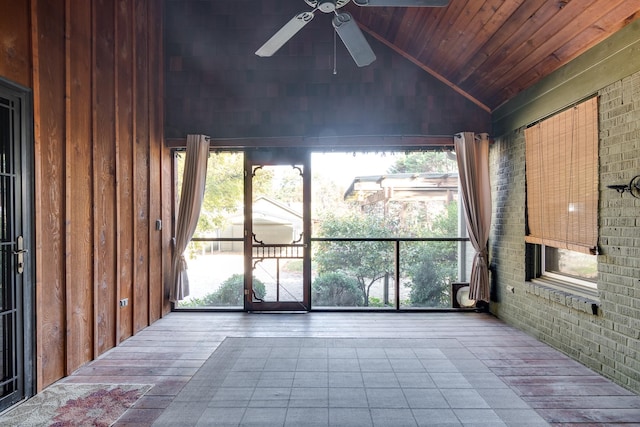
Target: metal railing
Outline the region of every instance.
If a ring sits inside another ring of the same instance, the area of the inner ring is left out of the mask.
[[[391,262],[394,266],[389,279],[393,280],[392,297],[393,301],[387,301],[389,282],[385,282],[383,301],[383,306],[389,309],[399,310],[407,307],[403,305],[401,283],[407,272],[403,270],[402,245],[413,243],[421,244],[442,243],[458,243],[456,262],[458,269],[457,277],[451,277],[452,283],[464,279],[465,254],[466,250],[462,243],[470,242],[468,237],[436,237],[414,238],[386,237],[369,238],[319,237],[312,237],[310,241],[313,248],[317,244],[330,243],[389,243],[392,247]],[[260,244],[253,243],[253,258],[285,259],[301,258],[304,246],[299,243],[288,245],[276,244],[278,245]],[[212,244],[211,249],[216,252],[221,250],[223,242],[244,243],[244,238],[193,238],[191,242],[208,242]],[[312,251],[311,262],[314,263],[314,251]]]

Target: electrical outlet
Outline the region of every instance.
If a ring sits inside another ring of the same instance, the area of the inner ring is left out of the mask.
[[[128,298],[123,298],[125,299],[121,299],[119,302],[120,307],[126,307],[128,304]]]

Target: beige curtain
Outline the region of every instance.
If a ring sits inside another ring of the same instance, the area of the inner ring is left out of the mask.
[[[170,291],[170,301],[177,302],[189,296],[189,283],[186,271],[187,267],[184,252],[195,230],[199,217],[204,194],[209,146],[208,136],[200,135],[187,135],[186,154],[181,192],[178,211],[174,251],[172,258],[172,267],[173,281]]]
[[[489,176],[489,143],[488,134],[484,133],[476,135],[471,132],[464,132],[455,135],[454,142],[460,179],[463,205],[470,241],[476,252],[473,261],[470,279],[470,289],[469,298],[478,301],[489,302],[490,294],[488,254],[488,240],[491,222],[491,192]]]

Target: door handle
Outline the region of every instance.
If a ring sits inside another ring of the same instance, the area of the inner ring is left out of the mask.
[[[17,255],[17,264],[16,268],[18,274],[22,274],[24,271],[24,254],[28,252],[28,250],[24,248],[24,241],[23,236],[18,236],[16,243],[16,250],[13,251],[13,254]]]

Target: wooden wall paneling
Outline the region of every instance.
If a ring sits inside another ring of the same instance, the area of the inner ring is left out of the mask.
[[[149,79],[147,38],[148,36],[146,0],[135,0],[133,24],[134,48],[133,63],[135,67],[133,72],[134,114],[133,124],[134,128],[134,146],[133,161],[134,183],[133,189],[135,214],[134,219],[134,272],[133,295],[133,332],[136,333],[148,325],[149,293],[149,171],[150,164],[149,157],[149,114],[148,83]]]
[[[27,87],[31,87],[32,77],[30,70],[31,62],[30,36],[29,29],[29,2],[23,1],[3,1],[1,6],[2,12],[0,15],[0,27],[3,35],[0,45],[0,76]]]
[[[37,359],[36,363],[38,391],[65,375],[65,345],[66,327],[65,323],[64,250],[64,152],[65,87],[64,30],[64,0],[31,0],[33,54],[35,166],[36,216],[35,224],[36,240],[36,273]]]
[[[172,264],[171,260],[173,251],[172,236],[173,238],[175,205],[174,202],[174,178],[173,155],[171,150],[163,144],[162,149],[161,163],[162,173],[162,218],[163,222],[162,237],[162,269],[163,273],[162,292],[162,309],[163,315],[171,311],[171,304],[169,300],[169,287],[172,280]]]
[[[65,190],[66,216],[66,265],[67,353],[66,358],[68,374],[93,358],[93,265],[92,255],[93,251],[92,178],[92,101],[91,60],[92,56],[91,43],[91,2],[74,2],[67,0],[66,5],[66,126],[66,186]]]
[[[43,310],[40,302],[44,298],[42,290],[42,258],[41,241],[38,236],[42,236],[43,221],[41,216],[36,213],[42,212],[42,202],[41,197],[37,197],[38,192],[42,187],[42,143],[41,127],[39,123],[41,112],[40,98],[38,96],[41,92],[40,80],[39,41],[40,32],[39,31],[37,14],[38,10],[36,0],[30,1],[31,35],[32,77],[34,98],[33,102],[34,126],[34,196],[34,210],[36,214],[34,220],[35,246],[33,250],[35,256],[34,265],[35,269],[34,273],[35,287],[36,332],[35,336],[36,344],[36,357],[35,361],[36,373],[36,392],[40,392],[43,387],[43,362],[41,349],[43,339],[41,323]]]
[[[119,284],[119,299],[126,299],[131,303],[132,293],[133,269],[133,184],[132,166],[133,151],[133,94],[132,90],[133,80],[133,39],[132,30],[133,2],[126,0],[118,0],[116,4],[117,9],[116,16],[116,123],[117,159],[117,227],[118,232],[117,241]],[[118,323],[118,343],[133,335],[132,312],[132,303],[118,309],[119,316]]]
[[[156,220],[162,220],[161,203],[161,168],[160,164],[161,160],[161,140],[157,137],[158,132],[153,127],[154,121],[151,116],[149,129],[150,135],[149,158],[150,158],[149,171],[149,232],[148,236],[149,246],[148,273],[148,317],[147,322],[150,324],[159,319],[162,315],[162,249],[161,230],[156,230]]]
[[[116,336],[118,301],[116,260],[118,255],[116,249],[116,190],[115,97],[114,24],[115,14],[113,3],[109,0],[95,0],[93,11],[93,80],[101,84],[93,84],[93,153],[94,207],[93,211],[94,221],[94,258],[95,284],[94,305],[95,309],[94,354],[99,355],[117,345]]]
[[[27,6],[32,26],[30,35],[33,72],[23,82],[33,81],[34,105],[36,235],[37,387],[39,391],[111,348],[160,317],[170,309],[162,287],[168,270],[170,251],[172,192],[166,177],[171,177],[171,153],[163,144],[163,111],[162,49],[160,20],[161,12],[153,2],[145,0],[93,0],[87,3],[68,0],[32,0]],[[163,231],[157,231],[150,226],[152,215],[163,220]],[[130,304],[119,309],[120,298],[127,298]]]
[[[162,317],[163,279],[163,251],[162,230],[157,230],[155,221],[160,219],[165,226],[169,223],[163,221],[162,206],[162,147],[163,143],[162,120],[163,107],[162,100],[162,89],[163,85],[162,76],[163,59],[162,50],[162,12],[161,3],[148,1],[147,21],[146,25],[148,29],[148,70],[149,140],[149,156],[150,160],[149,169],[149,218],[150,222],[149,233],[149,325]]]

